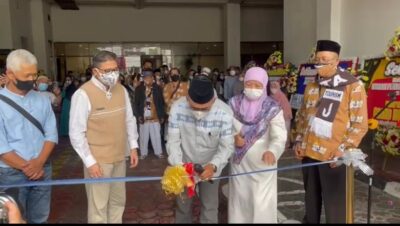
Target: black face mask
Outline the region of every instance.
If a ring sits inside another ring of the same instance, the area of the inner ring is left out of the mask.
[[[173,82],[179,81],[180,77],[179,75],[173,75],[172,74],[171,79]]]
[[[34,81],[30,80],[26,81],[21,81],[17,79],[16,80],[16,86],[19,90],[23,91],[27,91],[27,92],[33,89],[34,85]]]

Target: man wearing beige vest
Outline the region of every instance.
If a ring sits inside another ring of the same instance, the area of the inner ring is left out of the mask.
[[[100,51],[93,59],[92,79],[75,92],[72,98],[70,116],[70,130],[69,134],[72,146],[82,159],[84,164],[84,178],[99,178],[122,177],[126,176],[125,154],[126,144],[129,144],[130,151],[130,167],[133,168],[138,165],[137,142],[138,137],[136,120],[133,114],[128,94],[124,87],[118,83],[119,72],[115,54],[107,51]],[[116,183],[106,183],[86,184],[86,189],[88,201],[88,223],[122,223],[122,216],[124,211],[126,198],[125,183],[120,182]]]

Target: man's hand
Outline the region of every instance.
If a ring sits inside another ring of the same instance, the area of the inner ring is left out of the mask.
[[[27,177],[31,180],[36,180],[42,177],[44,174],[43,166],[44,164],[43,162],[36,158],[35,158],[28,161],[26,166],[24,166],[22,170]]]
[[[7,83],[8,79],[5,75],[6,74],[1,74],[0,77],[0,85],[1,87]]]
[[[90,177],[93,178],[99,178],[103,176],[103,172],[99,164],[97,163],[96,163],[88,168],[89,174]]]
[[[139,160],[138,162],[138,154],[137,149],[132,149],[130,153],[130,168],[135,168],[138,164]]]
[[[8,223],[11,224],[19,224],[23,223],[24,224],[26,223],[23,219],[20,211],[18,207],[14,202],[9,201],[5,202],[5,205],[4,205],[7,210]]]
[[[200,175],[200,179],[203,180],[209,180],[213,177],[214,173],[214,168],[213,164],[206,164],[208,165],[204,166],[204,170],[202,174]]]
[[[234,136],[235,141],[235,145],[240,148],[244,146],[245,144],[245,140],[240,134],[240,133]]]
[[[138,120],[140,124],[144,124],[144,120],[143,117],[139,117]]]
[[[273,165],[277,162],[276,161],[275,157],[273,153],[269,151],[265,151],[267,152],[264,152],[262,159],[265,164],[269,165]]]
[[[29,180],[38,180],[42,178],[43,176],[44,178],[45,173],[43,168],[42,170],[36,173],[33,173],[30,177],[29,175]]]
[[[336,152],[332,152],[329,159],[333,160],[333,159],[337,157],[337,158],[342,157],[344,153],[338,150],[334,151]],[[336,163],[330,163],[330,167],[332,168],[336,168],[337,167]]]
[[[295,145],[294,150],[295,150],[295,154],[297,159],[302,160],[305,155],[305,150],[301,148],[301,142],[297,142]]]

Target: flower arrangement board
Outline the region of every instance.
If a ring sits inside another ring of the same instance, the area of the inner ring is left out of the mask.
[[[389,105],[387,109],[383,111],[377,119],[381,125],[387,125],[396,126],[400,120],[400,76],[395,78],[389,78],[375,79],[372,83],[368,92],[368,117],[370,118],[375,117],[378,112],[390,101],[390,94],[397,96],[395,101]]]
[[[390,78],[396,78],[400,77],[400,57],[393,57],[395,58],[388,59],[384,58],[380,58],[377,64],[376,70],[372,73],[371,83],[370,88],[374,81],[381,79]]]

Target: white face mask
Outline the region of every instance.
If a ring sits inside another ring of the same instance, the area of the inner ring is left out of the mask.
[[[244,91],[245,96],[249,99],[252,100],[258,100],[263,94],[263,90],[261,89],[255,89],[245,88]]]
[[[117,83],[119,76],[119,72],[115,71],[113,72],[111,72],[103,74],[99,76],[100,81],[105,85],[110,86],[108,87],[112,87]]]
[[[317,64],[313,66],[317,69],[318,69],[322,68],[328,65],[322,64]]]
[[[233,70],[230,70],[229,72],[230,76],[235,76],[236,74],[237,73]]]
[[[240,82],[244,81],[244,78],[243,77],[239,77],[239,81],[242,81]]]
[[[193,114],[197,120],[199,120],[205,117],[209,112],[210,111],[193,111],[192,110]]]

